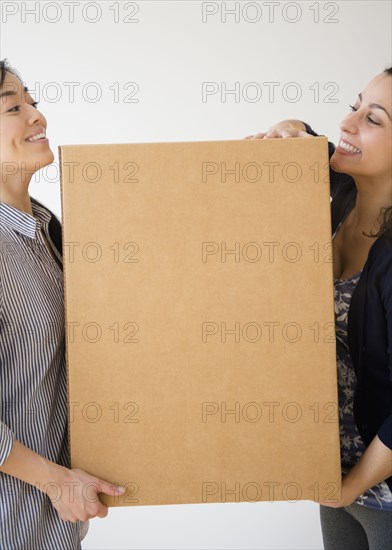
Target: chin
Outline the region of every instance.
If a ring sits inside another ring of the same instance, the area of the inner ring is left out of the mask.
[[[52,151],[48,150],[47,152],[42,154],[38,157],[35,157],[34,161],[31,164],[31,171],[35,172],[51,164],[54,160],[54,155]],[[39,168],[36,168],[37,163],[39,166]]]
[[[53,162],[55,157],[54,156],[53,152],[51,150],[50,152],[50,160],[48,161],[48,165],[52,163]]]
[[[344,171],[341,166],[341,162],[339,165],[339,162],[336,160],[335,155],[332,155],[331,159],[330,160],[330,167],[331,167],[333,171],[338,172],[344,172]]]
[[[54,160],[54,155],[52,150],[50,148],[46,153],[42,154],[40,159],[38,161],[42,169],[43,168],[49,165],[50,163],[51,165]]]

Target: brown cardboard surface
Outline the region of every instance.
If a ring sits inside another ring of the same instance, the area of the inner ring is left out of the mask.
[[[333,288],[327,137],[211,142],[83,145],[60,146],[61,164],[71,459],[73,466],[127,487],[125,497],[101,497],[108,506],[280,500],[316,500],[340,497],[340,475]]]

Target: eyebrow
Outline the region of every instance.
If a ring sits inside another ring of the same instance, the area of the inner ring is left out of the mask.
[[[384,107],[376,103],[370,103],[368,106],[371,108],[377,108],[382,110],[386,113],[390,120],[391,119],[392,121],[391,117]],[[358,95],[360,99],[361,103],[362,101],[362,95],[360,92]]]
[[[4,92],[0,92],[0,98],[5,97],[17,95],[18,94],[14,91],[10,90]],[[24,90],[24,92],[28,92],[29,91],[27,87],[25,85]]]

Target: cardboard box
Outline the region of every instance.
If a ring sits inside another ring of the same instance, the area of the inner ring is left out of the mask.
[[[283,500],[315,500],[340,497],[340,466],[329,185],[327,137],[309,139],[289,138],[277,140],[136,144],[66,145],[60,147],[61,164],[71,458],[73,466],[128,488],[125,497],[101,497],[108,506]]]

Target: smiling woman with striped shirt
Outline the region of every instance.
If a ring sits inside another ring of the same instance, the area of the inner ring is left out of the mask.
[[[38,170],[52,163],[54,158],[46,134],[47,122],[14,69],[3,60],[0,64],[0,137],[1,171],[0,204],[0,526],[0,549],[80,549],[80,542],[87,532],[88,518],[107,516],[108,510],[99,500],[97,494],[101,492],[110,495],[121,494],[122,490],[79,469],[70,469],[68,441],[62,254],[60,223],[51,211],[28,195],[31,176]]]

